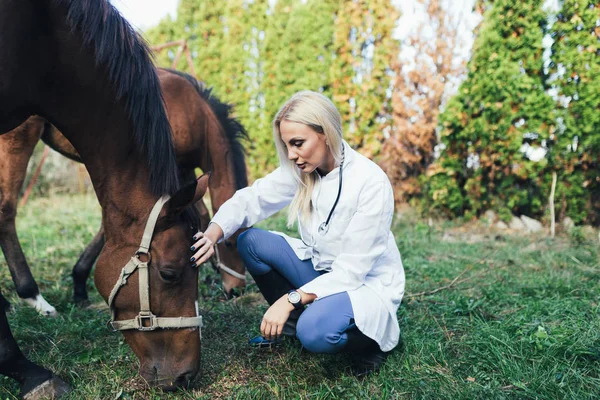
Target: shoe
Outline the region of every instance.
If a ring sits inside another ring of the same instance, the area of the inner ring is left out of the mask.
[[[383,352],[375,341],[365,335],[357,329],[353,329],[346,332],[348,339],[344,349],[352,354],[352,358],[351,371],[354,376],[359,377],[363,377],[373,372],[378,371],[385,361],[389,353],[390,352]]]
[[[351,366],[351,371],[353,376],[360,378],[378,371],[384,363],[390,352],[384,352],[378,347],[368,350],[366,349],[359,353],[355,354]]]

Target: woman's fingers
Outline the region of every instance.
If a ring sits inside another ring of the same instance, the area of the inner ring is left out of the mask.
[[[276,324],[272,324],[266,323],[264,329],[264,331],[261,331],[261,334],[265,339],[270,340],[276,340],[278,337],[278,328]]]
[[[190,249],[192,251],[194,251],[200,248],[210,240],[206,237],[202,237],[192,245]]]
[[[193,240],[197,240],[205,235],[204,234],[204,233],[200,231],[198,231],[192,238]]]
[[[261,334],[265,339],[270,340],[274,340],[282,335],[283,328],[283,324],[277,321],[272,321],[268,318],[264,318],[261,322],[260,330]]]
[[[260,330],[263,337],[268,340],[271,340],[272,324],[268,316],[266,316],[262,318]]]
[[[274,340],[278,338],[279,325],[278,324],[275,324],[271,325],[271,330],[270,337],[271,335],[271,340]]]
[[[207,250],[205,254],[198,259],[197,264],[198,265],[199,265],[206,262],[214,255],[215,251],[213,246],[212,243],[211,243]]]
[[[289,317],[290,311],[288,308],[287,300],[283,301],[284,297],[282,298],[269,307],[269,308],[264,315],[260,327],[261,335],[268,340],[274,340],[282,335],[285,323]]]
[[[266,323],[264,319],[264,317],[261,321],[260,327],[260,331],[261,335],[264,335],[264,329],[266,325]]]
[[[214,249],[212,245],[212,243],[208,244],[205,244],[201,247],[198,250],[190,259],[190,261],[193,266],[197,266],[200,265],[208,260],[214,253]]]
[[[214,253],[213,243],[209,238],[205,236],[203,232],[198,232],[193,236],[193,240],[198,240],[191,246],[190,251],[195,252],[190,259],[190,263],[195,267],[207,261]]]

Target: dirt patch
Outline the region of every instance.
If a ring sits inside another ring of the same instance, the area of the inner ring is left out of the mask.
[[[502,242],[509,238],[521,237],[528,241],[537,242],[548,237],[548,233],[542,232],[533,233],[523,230],[502,229],[495,226],[489,226],[485,223],[481,221],[473,221],[455,227],[444,229],[442,236],[442,240],[448,242],[476,243],[485,242]]]

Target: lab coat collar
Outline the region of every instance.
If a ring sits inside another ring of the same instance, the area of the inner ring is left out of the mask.
[[[344,170],[351,163],[355,156],[354,151],[347,142],[343,140],[344,152]],[[331,179],[338,176],[339,172],[339,166],[337,166],[327,174],[319,177],[322,179]]]

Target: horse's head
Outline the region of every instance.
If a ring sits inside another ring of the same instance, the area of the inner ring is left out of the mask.
[[[176,192],[161,208],[161,202],[156,206],[158,215],[155,228],[147,225],[145,236],[152,232],[150,248],[146,254],[143,242],[138,250],[139,243],[142,239],[142,232],[126,244],[108,241],[98,261],[103,266],[96,269],[95,280],[101,295],[108,301],[113,313],[113,328],[121,330],[127,342],[140,360],[140,374],[152,385],[156,385],[168,390],[187,385],[198,373],[200,364],[200,333],[197,298],[197,269],[191,267],[190,260],[191,238],[194,232],[190,223],[181,215],[187,207],[202,197],[207,187],[208,175]],[[126,285],[122,285],[123,277],[127,279]],[[148,221],[153,220],[152,212]]]

